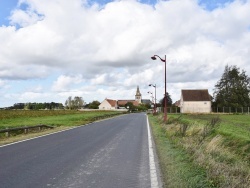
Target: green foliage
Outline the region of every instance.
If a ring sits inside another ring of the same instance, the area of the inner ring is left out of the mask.
[[[82,97],[75,96],[73,100],[71,96],[69,96],[67,100],[66,99],[65,104],[66,108],[71,110],[74,109],[81,109],[79,108],[83,107],[84,101],[82,98]]]
[[[51,103],[39,103],[33,102],[35,103],[16,103],[12,106],[7,108],[11,110],[13,109],[18,110],[24,110],[22,109],[31,110],[50,109],[63,109],[63,104],[61,103],[49,102]]]
[[[149,104],[139,104],[138,108],[137,106],[138,111],[145,111],[151,108]]]
[[[133,104],[132,102],[128,102],[125,104],[125,108],[126,108],[130,111],[135,111],[136,109],[136,108]]]
[[[209,186],[222,187],[241,187],[243,188],[250,187],[250,131],[250,115],[224,115],[202,114],[190,114],[188,115],[169,115],[169,119],[171,123],[166,124],[162,123],[162,117],[158,117],[152,116],[150,119],[156,120],[158,118],[157,122],[161,128],[161,130],[167,139],[172,143],[175,148],[183,149],[184,155],[188,156],[187,160],[198,165],[200,167],[206,170]],[[187,125],[187,127],[182,127],[182,131],[179,127],[183,125]],[[184,187],[180,184],[174,187]],[[169,151],[165,152],[167,156]],[[169,174],[166,178],[168,178]]]
[[[166,136],[166,131],[161,125],[161,121],[155,116],[149,116],[151,126],[153,135],[156,145],[157,152],[159,159],[162,174],[164,183],[164,187],[175,188],[190,188],[188,187],[197,188],[201,188],[201,187],[205,188],[214,187],[212,181],[208,179],[206,174],[206,170],[195,163],[191,159],[191,158],[184,148],[177,146],[173,140]],[[172,118],[173,122],[176,122],[178,118]]]
[[[98,109],[100,104],[100,102],[96,100],[92,101],[92,102],[88,104],[88,108],[91,109]]]
[[[214,101],[213,106],[216,107],[233,107],[231,108],[245,107],[250,105],[250,78],[247,76],[245,71],[243,69],[240,73],[240,69],[236,66],[229,66],[227,65],[221,78],[217,83],[215,86],[214,95]]]
[[[166,95],[167,93],[167,106],[171,106],[172,105],[172,101],[171,96],[167,91]],[[160,101],[161,106],[164,107],[165,105],[165,97],[163,97]]]
[[[213,133],[217,130],[218,130],[218,128],[220,124],[221,120],[219,116],[215,117],[211,117],[213,118],[211,120],[207,122],[203,129],[202,134],[202,139],[201,141],[205,139],[205,138]]]

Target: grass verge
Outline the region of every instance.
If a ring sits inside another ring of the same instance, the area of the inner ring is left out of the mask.
[[[179,174],[187,166],[180,161],[176,160],[185,156],[184,161],[190,164],[190,172],[184,175],[184,177],[192,171],[192,169],[199,169],[198,172],[206,179],[205,184],[198,184],[190,186],[190,184],[185,177],[184,179],[184,186],[182,182],[178,185],[170,186],[170,187],[223,187],[227,188],[236,187],[245,188],[250,187],[250,126],[249,122],[250,116],[242,115],[222,115],[218,116],[212,115],[198,115],[182,115],[181,117],[174,115],[169,116],[168,124],[163,124],[161,116],[150,116],[151,125],[153,130],[159,127],[158,133],[155,136],[156,141],[161,133],[161,135],[166,141],[162,148],[160,143],[156,146],[163,149],[158,149],[159,156],[163,155],[163,158],[170,154],[172,150],[168,145],[171,144],[172,148],[184,152],[176,155],[172,162],[181,164],[180,168],[175,167],[176,164],[172,165],[177,172],[167,173],[165,177],[167,184],[173,173]],[[172,167],[162,166],[163,171],[168,171]],[[165,149],[166,151],[164,155],[160,153]],[[168,162],[172,159],[168,158],[164,160]]]
[[[179,147],[169,139],[166,135],[166,130],[161,126],[160,122],[156,117],[150,115],[149,118],[152,131],[156,146],[163,178],[164,187],[173,188],[189,188],[213,187],[211,183],[207,177],[206,178],[206,173],[205,169],[194,163],[192,161],[189,156],[183,148]]]

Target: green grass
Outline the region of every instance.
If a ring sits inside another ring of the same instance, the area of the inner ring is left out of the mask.
[[[191,165],[198,165],[201,173],[205,170],[206,178],[208,183],[206,186],[229,187],[250,187],[250,115],[225,115],[223,114],[219,115],[220,120],[219,124],[213,127],[208,123],[218,115],[210,114],[205,115],[199,114],[191,114],[187,115],[169,115],[169,120],[167,125],[162,122],[163,116],[151,116],[150,118],[151,124],[159,126],[162,133],[161,139],[166,139],[165,145],[158,143],[157,145],[160,157],[164,159],[171,154],[172,148],[183,152],[181,153],[176,152],[177,156],[173,155],[175,158],[172,163],[182,163],[176,159],[186,156],[184,161],[189,163],[189,168],[196,168]],[[177,164],[173,165],[177,172],[173,172],[169,174],[164,175],[167,183],[173,174],[178,174],[180,171]],[[171,170],[171,166],[162,167],[163,171],[167,171]],[[183,183],[181,181],[179,186],[172,186],[175,187],[183,187]],[[172,157],[165,159],[166,163],[171,160]],[[160,154],[164,148],[166,149],[165,154]],[[183,164],[182,165],[184,172],[187,165]],[[183,130],[184,124],[186,126],[185,133]],[[187,172],[192,174],[191,170]],[[189,182],[186,182],[189,187]],[[156,134],[156,141],[158,136]],[[183,181],[187,180],[185,177]]]
[[[35,125],[42,124],[57,126],[76,126],[85,124],[89,122],[93,121],[93,118],[98,117],[102,117],[106,115],[110,115],[121,114],[120,112],[110,111],[91,111],[89,112],[64,110],[46,111],[34,111],[14,110],[10,110],[8,111],[0,111],[0,129],[10,128],[14,127],[29,126]]]
[[[219,115],[205,115],[199,114],[201,115],[184,115],[183,118],[188,119],[204,121],[207,121],[213,117],[219,116],[221,120],[221,123],[219,128],[218,131],[220,134],[232,137],[235,139],[247,140],[250,141],[250,115],[243,115],[245,114],[239,115],[227,115],[223,114]]]
[[[213,187],[212,183],[209,180],[206,176],[206,172],[203,168],[192,162],[189,156],[183,148],[177,147],[175,143],[169,139],[166,135],[165,129],[162,127],[156,117],[150,116],[149,118],[155,142],[156,143],[157,151],[163,176],[164,182],[165,187],[172,188],[200,188]]]

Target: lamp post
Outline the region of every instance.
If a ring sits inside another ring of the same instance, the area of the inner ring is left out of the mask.
[[[152,92],[149,91],[146,93],[151,94],[152,102],[154,97]]]
[[[146,93],[151,94],[152,102],[153,104],[154,100],[154,97],[152,92],[149,91]],[[152,106],[151,105],[151,107],[152,107]]]
[[[149,86],[153,86],[155,89],[155,96],[154,109],[154,113],[156,113],[156,83],[155,85],[151,84],[149,84]]]
[[[155,55],[151,57],[152,60],[156,60],[158,58],[163,62],[165,63],[165,99],[164,104],[165,102],[164,111],[164,122],[168,121],[167,120],[167,99],[166,84],[166,54],[164,57],[164,59],[163,59],[157,55]]]

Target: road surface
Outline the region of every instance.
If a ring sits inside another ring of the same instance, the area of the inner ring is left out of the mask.
[[[52,187],[63,188],[150,188],[152,183],[150,174],[148,137],[147,122],[146,114],[140,113],[120,116],[115,118],[94,123],[66,131],[10,145],[2,147],[0,147],[0,188],[42,188]]]

